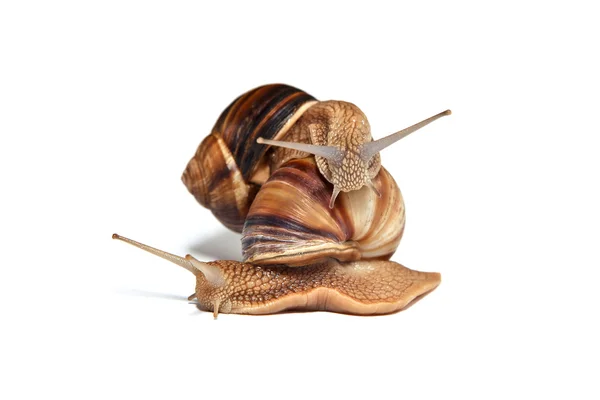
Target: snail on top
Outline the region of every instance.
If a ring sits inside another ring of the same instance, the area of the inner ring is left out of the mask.
[[[295,142],[266,139],[261,137],[257,139],[257,143],[280,147],[314,155],[318,168],[323,175],[333,186],[333,191],[329,205],[332,209],[339,193],[358,190],[367,185],[379,195],[377,188],[373,185],[372,181],[379,172],[381,167],[381,162],[379,152],[413,132],[444,116],[452,114],[450,110],[444,111],[398,132],[377,140],[372,139],[370,126],[364,113],[354,104],[342,101],[322,101],[312,105],[290,129],[287,136],[299,140]]]

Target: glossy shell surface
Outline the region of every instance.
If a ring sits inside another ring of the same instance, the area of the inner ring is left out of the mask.
[[[210,210],[223,224],[234,231],[241,232],[250,205],[260,186],[269,176],[268,165],[265,155],[269,147],[256,143],[257,138],[279,139],[301,116],[316,100],[308,94],[291,86],[274,84],[259,87],[244,94],[232,102],[222,113],[208,137],[204,139],[188,164],[182,176],[182,181],[199,203]]]
[[[333,209],[328,208],[333,186],[322,177],[312,157],[288,162],[274,172],[270,179],[262,186],[249,210],[243,232],[242,245],[244,261],[259,264],[274,264],[307,265],[330,257],[343,261],[366,259],[388,260],[396,249],[402,236],[405,222],[404,203],[399,188],[389,173],[383,167],[373,182],[381,194],[381,199],[368,186],[356,191],[340,194]]]

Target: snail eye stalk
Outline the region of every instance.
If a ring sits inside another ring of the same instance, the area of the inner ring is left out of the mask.
[[[397,132],[375,141],[364,144],[361,151],[361,157],[365,160],[370,160],[373,156],[394,143],[434,121],[440,118],[451,114],[451,110],[446,110],[409,127]]]
[[[340,192],[340,189],[334,186],[334,188],[329,205],[329,209],[333,209],[335,202],[336,199]]]
[[[264,144],[286,148],[306,152],[315,155],[323,157],[329,160],[338,160],[344,156],[337,147],[331,146],[324,146],[301,143],[288,142],[261,138],[257,138],[257,143]]]

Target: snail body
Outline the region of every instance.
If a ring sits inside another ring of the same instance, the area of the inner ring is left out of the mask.
[[[199,308],[206,311],[212,311],[215,317],[220,313],[255,314],[269,314],[287,311],[328,311],[358,315],[369,315],[386,314],[402,310],[437,287],[440,282],[440,274],[414,271],[392,261],[358,261],[341,263],[333,259],[303,267],[289,268],[283,265],[275,266],[259,266],[254,264],[223,260],[205,263],[197,260],[191,256],[179,257],[145,245],[127,238],[114,234],[112,239],[119,239],[168,260],[185,268],[196,276],[196,291],[188,300],[197,299]]]

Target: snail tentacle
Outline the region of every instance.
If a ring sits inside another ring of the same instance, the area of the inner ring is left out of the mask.
[[[340,150],[333,146],[322,146],[303,143],[299,143],[271,140],[262,138],[258,138],[257,143],[261,144],[265,144],[273,146],[277,146],[300,151],[318,156],[323,157],[329,160],[340,160],[343,156]]]
[[[403,138],[436,120],[444,116],[451,115],[451,110],[446,110],[422,121],[409,127],[380,139],[364,144],[361,150],[361,157],[365,160],[369,160],[376,154],[382,150]]]
[[[187,259],[152,247],[114,233],[112,236],[112,239],[120,240],[157,256],[171,262],[184,268],[192,273],[196,276],[201,271],[188,260]]]

